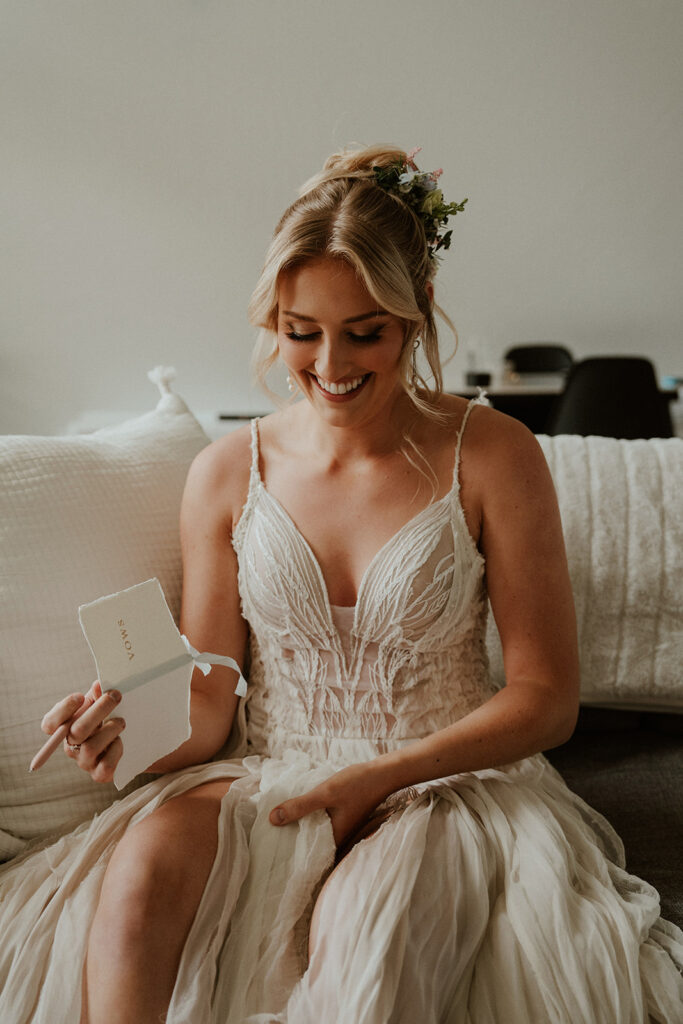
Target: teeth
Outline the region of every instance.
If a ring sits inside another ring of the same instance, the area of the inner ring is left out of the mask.
[[[358,388],[365,380],[367,376],[367,374],[356,378],[350,381],[336,383],[326,381],[316,376],[316,381],[322,389],[332,394],[337,395],[345,394]]]

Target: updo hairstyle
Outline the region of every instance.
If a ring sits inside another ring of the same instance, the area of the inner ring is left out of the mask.
[[[399,366],[403,388],[419,409],[434,414],[443,385],[434,312],[438,313],[455,334],[451,321],[441,309],[430,301],[427,288],[435,272],[435,261],[430,258],[424,228],[418,216],[400,198],[385,191],[376,184],[373,167],[387,167],[407,161],[407,154],[398,148],[381,146],[346,151],[329,157],[321,171],[302,186],[299,198],[288,207],[277,225],[266,256],[264,267],[248,306],[250,322],[261,329],[254,356],[255,377],[268,390],[264,377],[277,359],[278,286],[281,274],[314,259],[327,256],[345,260],[352,266],[379,307],[401,319],[407,327]],[[414,341],[418,336],[433,379],[430,387],[419,372],[416,381],[413,371]]]

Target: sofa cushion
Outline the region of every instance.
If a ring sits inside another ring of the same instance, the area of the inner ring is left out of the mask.
[[[94,662],[78,621],[78,606],[155,576],[160,580],[173,614],[178,617],[181,587],[181,565],[178,522],[181,494],[191,461],[209,440],[182,400],[167,389],[168,374],[156,374],[163,394],[155,410],[117,426],[79,437],[0,436],[0,827],[0,859],[19,853],[30,840],[92,815],[118,796],[114,787],[97,785],[58,751],[38,773],[28,774],[28,763],[45,738],[38,726],[44,713],[62,696],[87,689],[95,676]]]
[[[683,439],[618,440],[609,437],[539,436],[558,495],[577,615],[582,673],[581,700],[585,704],[656,710],[683,710],[683,683],[681,669],[683,634]],[[503,670],[499,637],[491,618],[487,641],[494,678],[502,686]]]

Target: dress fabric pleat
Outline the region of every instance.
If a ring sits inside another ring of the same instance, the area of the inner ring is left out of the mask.
[[[353,847],[338,866],[329,817],[319,811],[284,829],[271,827],[267,816],[276,803],[314,787],[339,768],[408,744],[468,714],[492,695],[485,649],[486,597],[483,560],[470,539],[460,502],[458,440],[452,489],[409,521],[377,554],[365,572],[354,609],[332,607],[316,557],[284,509],[264,487],[259,470],[258,425],[253,423],[250,493],[234,536],[243,612],[250,626],[249,693],[239,720],[232,757],[153,780],[76,830],[0,868],[0,1021],[15,1024],[71,1024],[79,1019],[82,971],[88,934],[107,864],[119,838],[162,803],[208,780],[236,779],[221,803],[218,852],[184,949],[167,1024],[612,1024],[680,1024],[683,1020],[683,932],[660,917],[658,894],[649,884],[625,872],[623,846],[608,822],[572,792],[541,754],[490,770],[465,773],[400,791],[377,810],[378,829]],[[309,924],[317,900],[317,938],[309,960]]]

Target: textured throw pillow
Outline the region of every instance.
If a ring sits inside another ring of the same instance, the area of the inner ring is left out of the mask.
[[[558,496],[577,616],[582,674],[581,699],[584,704],[651,710],[683,710],[683,678],[680,670],[683,647],[683,449],[682,439],[623,440],[568,435],[538,438],[549,465]],[[487,641],[494,679],[502,686],[503,674],[501,650],[496,627],[490,619]]]
[[[45,738],[39,727],[41,717],[59,697],[88,688],[95,676],[94,662],[78,622],[78,606],[155,576],[159,578],[175,617],[180,612],[181,568],[178,521],[182,491],[191,460],[209,441],[183,401],[168,390],[169,373],[152,372],[163,394],[155,410],[120,425],[87,435],[58,437],[0,436],[0,860],[17,854],[31,840],[90,816],[118,796],[113,786],[98,786],[58,751],[41,770],[29,775],[28,763]]]

